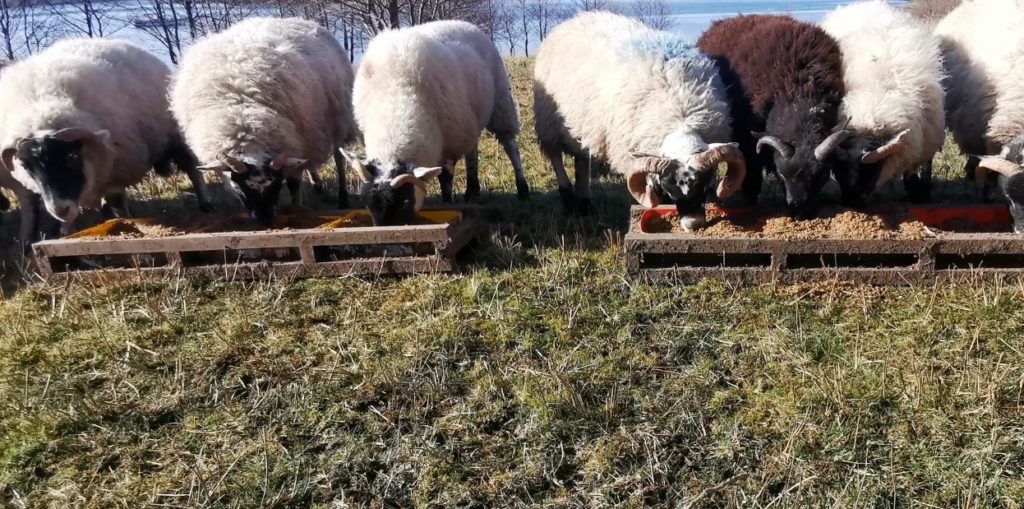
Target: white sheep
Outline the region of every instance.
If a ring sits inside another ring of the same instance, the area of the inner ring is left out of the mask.
[[[40,195],[48,212],[63,223],[65,232],[70,230],[81,209],[103,207],[106,213],[125,215],[124,189],[138,183],[152,167],[166,175],[172,161],[191,178],[204,211],[210,208],[201,176],[195,169],[195,160],[181,139],[176,123],[169,113],[166,95],[169,71],[159,59],[127,41],[95,39],[68,39],[56,43],[44,51],[4,68],[0,82],[0,159],[16,180],[34,194]],[[29,217],[23,222],[22,241],[30,242],[37,232],[25,230],[24,225],[35,225],[38,200],[31,198],[21,212]]]
[[[540,147],[554,167],[565,207],[586,213],[590,206],[589,155],[609,162],[614,170],[626,175],[628,189],[638,202],[650,208],[666,198],[675,202],[684,228],[694,229],[705,223],[704,203],[720,162],[729,162],[729,171],[716,190],[722,199],[738,190],[746,172],[743,157],[731,140],[730,117],[726,94],[714,61],[675,35],[648,28],[638,21],[610,13],[584,12],[556,27],[540,46],[535,67],[534,86],[536,130]],[[563,152],[575,157],[576,188],[574,193],[562,162]]]
[[[943,72],[939,38],[908,13],[889,5],[883,0],[869,0],[840,7],[829,13],[821,23],[822,28],[838,41],[843,54],[844,82],[846,89],[840,114],[848,120],[853,137],[844,144],[843,164],[837,165],[834,173],[848,204],[859,204],[879,187],[897,177],[902,177],[910,199],[916,202],[926,201],[930,198],[931,164],[934,155],[941,149],[945,136],[944,93],[942,86]]]
[[[222,171],[225,181],[244,203],[253,218],[267,225],[273,224],[282,183],[286,181],[294,204],[299,202],[299,188],[304,171],[318,169],[333,153],[339,185],[338,206],[347,209],[348,203],[344,175],[345,162],[338,150],[358,136],[350,105],[353,74],[347,54],[330,33],[313,22],[295,18],[252,18],[198,41],[184,53],[179,71],[174,79],[171,95],[171,108],[182,127],[186,140],[206,169]]]
[[[949,127],[962,150],[972,156],[989,156],[979,159],[971,156],[969,166],[976,166],[979,181],[990,171],[997,175],[1000,188],[1009,202],[1017,233],[1024,233],[1024,153],[1024,39],[1019,31],[1024,24],[1024,2],[1017,0],[974,0],[960,5],[946,16],[936,27],[936,33],[941,37],[946,74],[946,111]]]
[[[368,46],[358,69],[353,94],[355,115],[365,142],[365,159],[350,158],[363,180],[363,196],[376,224],[395,224],[411,221],[413,212],[422,206],[425,178],[438,174],[444,201],[452,201],[452,179],[456,160],[465,157],[467,178],[466,199],[479,195],[478,160],[478,141],[483,128],[491,131],[502,145],[513,166],[519,199],[526,199],[529,193],[516,140],[520,127],[517,106],[513,98],[502,59],[491,40],[474,25],[460,21],[438,21],[412,27],[384,32],[375,37]]]

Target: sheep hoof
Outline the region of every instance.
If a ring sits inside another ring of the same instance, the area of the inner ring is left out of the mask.
[[[529,199],[530,194],[530,190],[527,181],[516,181],[517,194],[517,198],[521,201],[525,201]]]

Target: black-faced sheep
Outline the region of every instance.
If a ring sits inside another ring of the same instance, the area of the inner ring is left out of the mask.
[[[98,39],[71,39],[58,42],[42,52],[5,68],[0,78],[0,152],[4,166],[28,191],[41,197],[47,211],[63,223],[65,232],[70,231],[81,210],[102,207],[107,214],[126,215],[124,189],[138,183],[152,167],[162,174],[169,174],[171,162],[189,175],[200,199],[200,207],[207,211],[210,207],[201,176],[195,169],[195,159],[182,140],[177,126],[169,112],[166,94],[170,71],[159,59],[128,42]],[[22,204],[23,221],[22,240],[30,243],[38,232],[26,230],[35,224],[39,199],[32,197]]]
[[[947,79],[946,115],[949,127],[962,150],[971,156],[968,170],[969,176],[983,183],[988,178],[996,179],[1003,194],[1009,202],[1016,233],[1024,233],[1024,85],[1024,39],[1017,35],[1024,24],[1024,3],[1016,0],[977,0],[963,3],[944,18],[935,29],[941,38]]]
[[[244,203],[251,216],[264,225],[273,224],[282,185],[287,185],[294,204],[300,202],[300,185],[305,171],[317,169],[333,155],[339,184],[338,206],[347,209],[348,203],[344,176],[345,162],[339,150],[358,135],[351,110],[352,69],[345,51],[329,32],[312,22],[296,18],[254,18],[237,23],[230,28],[199,41],[185,52],[171,92],[171,107],[182,128],[189,145],[204,164],[203,168],[222,172],[225,181]]]
[[[839,119],[839,107],[844,93],[842,58],[838,44],[820,28],[786,16],[752,15],[716,21],[701,37],[697,46],[716,61],[729,94],[735,137],[746,158],[748,171],[742,190],[749,202],[755,203],[760,192],[764,168],[773,169],[783,182],[791,213],[800,218],[814,216],[818,194],[830,178],[836,159],[835,150],[849,133],[843,130],[834,131]]]
[[[893,7],[881,0],[871,0],[837,8],[826,16],[821,26],[838,41],[843,53],[845,92],[840,114],[854,133],[835,154],[840,158],[834,172],[847,205],[860,205],[867,196],[892,179],[902,176],[910,201],[921,202],[930,199],[931,161],[942,145],[945,137],[944,92],[942,86],[943,73],[939,38],[905,11]]]
[[[590,155],[609,161],[616,171],[625,175],[628,189],[638,202],[650,208],[665,199],[676,204],[684,229],[700,228],[705,222],[704,203],[714,181],[720,161],[729,163],[727,177],[718,185],[717,194],[724,198],[739,188],[746,170],[740,149],[728,143],[731,138],[727,97],[713,60],[669,33],[649,29],[638,21],[610,13],[587,12],[557,26],[544,41],[537,55],[534,84],[536,130],[539,144],[555,170],[565,207],[585,212],[590,206]],[[563,153],[574,154],[576,177],[575,194],[562,163]]]
[[[478,139],[484,128],[495,134],[511,161],[519,199],[526,199],[529,193],[516,140],[521,125],[502,59],[491,40],[474,25],[460,21],[439,21],[402,29],[383,32],[371,41],[358,68],[353,95],[355,116],[365,141],[365,159],[349,158],[363,180],[361,193],[376,225],[407,224],[422,205],[425,193],[423,179],[437,175],[441,183],[443,200],[452,201],[452,180],[456,160],[465,157],[467,178],[466,197],[470,200],[479,194],[478,159]]]

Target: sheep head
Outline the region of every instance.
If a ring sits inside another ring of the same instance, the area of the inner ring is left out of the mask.
[[[436,177],[443,171],[443,167],[415,167],[406,163],[393,163],[385,165],[370,159],[361,159],[352,154],[342,152],[348,162],[356,171],[362,182],[360,186],[360,194],[376,226],[411,224],[415,218],[415,213],[422,208],[426,194],[426,180]]]
[[[301,181],[307,160],[293,157],[281,152],[272,157],[250,157],[231,155],[224,153],[218,154],[215,162],[200,166],[199,170],[218,171],[225,175],[233,191],[246,208],[251,218],[266,227],[272,227],[276,220],[277,205],[284,180]]]
[[[89,186],[90,176],[90,165],[109,158],[112,151],[109,132],[105,130],[91,130],[75,127],[62,129],[36,136],[18,139],[13,146],[0,150],[0,158],[16,180],[30,190],[40,195],[47,210],[53,217],[64,223],[73,223],[82,209],[94,206],[90,203],[83,203],[83,198]]]
[[[715,181],[719,164],[725,162],[728,168],[725,178],[719,182],[716,191],[718,197],[723,199],[732,195],[741,185],[746,173],[746,167],[743,157],[736,144],[711,144],[708,149],[693,155],[683,164],[672,158],[634,152],[634,164],[627,172],[627,187],[637,202],[649,209],[660,204],[662,195],[676,203],[682,227],[689,232],[703,227],[706,222],[704,207],[707,195]]]

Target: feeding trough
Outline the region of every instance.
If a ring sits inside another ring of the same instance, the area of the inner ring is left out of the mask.
[[[479,233],[479,210],[473,206],[450,210],[423,210],[418,215],[416,224],[404,226],[374,227],[366,211],[312,212],[279,216],[275,229],[259,230],[244,216],[197,214],[140,219],[114,219],[64,238],[36,243],[33,247],[41,273],[50,278],[106,278],[120,276],[182,274],[224,279],[248,279],[269,276],[292,278],[367,274],[448,273],[456,268],[455,255]]]
[[[708,277],[746,283],[774,282],[791,283],[835,279],[879,285],[905,285],[966,276],[1001,277],[1024,275],[1024,236],[1010,233],[1011,218],[1005,205],[884,208],[867,213],[837,212],[829,217],[811,222],[796,222],[781,216],[765,216],[764,211],[748,207],[729,208],[709,207],[709,227],[697,233],[678,232],[676,209],[670,205],[648,210],[635,206],[631,213],[630,229],[625,238],[627,271],[633,277],[644,281],[692,283]]]

